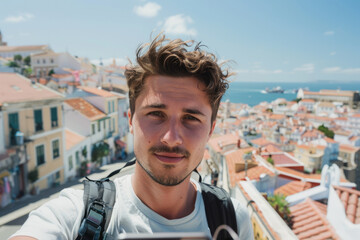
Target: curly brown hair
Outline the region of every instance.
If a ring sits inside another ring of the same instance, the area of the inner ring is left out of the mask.
[[[135,101],[143,89],[146,77],[153,75],[163,75],[175,77],[195,77],[206,86],[204,91],[208,97],[212,110],[211,122],[215,121],[221,98],[229,86],[227,78],[233,74],[226,70],[221,70],[222,64],[218,64],[216,56],[212,53],[208,53],[200,49],[201,46],[199,42],[191,51],[186,50],[193,46],[195,42],[191,40],[185,41],[178,39],[172,40],[166,39],[164,35],[158,35],[151,43],[145,44],[139,47],[136,52],[136,60],[139,65],[130,65],[126,67],[125,74],[129,90],[130,113],[133,115],[135,110]]]

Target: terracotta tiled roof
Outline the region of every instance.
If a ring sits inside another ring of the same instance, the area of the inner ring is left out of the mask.
[[[78,134],[68,129],[65,130],[66,146],[66,150],[68,150],[75,146],[76,145],[86,139],[85,138],[85,137]]]
[[[315,100],[311,99],[303,99],[299,102],[315,103]]]
[[[332,239],[340,239],[332,226],[328,221],[326,217],[326,205],[315,201],[308,198],[303,202],[290,207],[290,210],[293,217],[293,231],[297,236],[300,240],[305,239],[323,240]]]
[[[222,152],[222,147],[228,145],[234,144],[236,145],[238,143],[239,137],[233,134],[227,134],[225,135],[215,136],[211,137],[208,143],[211,148],[215,151],[219,153]]]
[[[339,150],[342,151],[352,152],[356,152],[360,150],[360,148],[359,147],[355,147],[351,145],[344,144],[340,144],[339,146]]]
[[[276,194],[282,194],[286,196],[301,192],[310,188],[311,188],[311,184],[307,182],[301,181],[292,181],[278,188],[273,192]]]
[[[356,118],[360,118],[360,114],[355,114],[349,117]]]
[[[263,159],[266,159],[271,155],[271,157],[274,161],[274,164],[275,166],[280,165],[299,165],[300,163],[291,158],[285,154],[284,153],[280,153],[280,154],[263,154],[261,155]]]
[[[69,99],[65,100],[65,103],[69,104],[71,107],[78,111],[85,116],[90,120],[93,121],[103,118],[107,117],[106,116],[104,113],[88,102],[81,98],[72,98],[74,99]]]
[[[359,201],[360,195],[360,191],[342,187],[337,186],[333,186],[337,193],[344,206],[347,217],[352,223],[356,224],[360,224],[360,199]]]
[[[0,46],[0,52],[6,52],[23,51],[29,51],[40,50],[44,50],[48,48],[48,45],[31,45],[27,46]]]
[[[83,86],[81,87],[77,87],[82,90],[99,96],[106,97],[114,97],[117,96],[112,93],[108,91],[100,89],[93,87],[87,87]]]
[[[338,142],[328,137],[325,137],[324,140],[329,143],[338,143]]]
[[[271,142],[266,139],[262,137],[257,139],[251,140],[251,142],[252,144],[257,145],[261,147],[272,143],[273,142]]]
[[[349,141],[355,141],[359,139],[359,137],[358,136],[354,136],[350,138]]]
[[[52,74],[51,77],[56,78],[64,78],[71,77],[74,75],[70,74]]]
[[[280,171],[280,175],[282,173],[286,174],[284,175],[288,174],[300,180],[305,180],[309,182],[313,181],[312,180],[316,181],[320,181],[321,179],[321,174],[308,174],[291,169],[283,167],[276,167],[276,169]],[[341,177],[340,180],[340,182],[344,182],[344,183],[348,182],[345,178]]]
[[[278,152],[282,152],[282,150],[276,146],[276,144],[271,143],[267,145],[263,147],[262,146],[262,151],[268,152],[271,153]]]
[[[302,136],[304,139],[305,137],[312,138],[317,138],[319,136],[324,136],[324,134],[320,131],[316,129],[311,129],[313,130],[307,130]]]
[[[32,84],[30,80],[18,74],[12,73],[0,73],[0,105],[4,103],[17,102],[35,101],[49,99],[59,99],[64,98],[64,96],[40,84],[36,83]]]
[[[271,114],[269,118],[273,120],[281,120],[285,118],[286,118],[286,116],[281,114],[272,114],[272,116]]]
[[[233,160],[229,159],[229,161],[227,158],[227,162],[230,180],[230,184],[231,186],[235,186],[236,182],[243,180],[245,180],[245,171],[242,171],[238,173],[235,172],[235,163]],[[267,174],[271,176],[275,176],[275,173],[273,172],[269,169],[264,166],[255,166],[257,167],[253,167],[247,170],[247,177],[251,180],[259,180],[261,174]]]

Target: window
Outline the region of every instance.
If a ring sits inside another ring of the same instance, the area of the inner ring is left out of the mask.
[[[69,156],[68,159],[69,170],[71,170],[73,167],[73,157],[71,156]]]
[[[95,132],[95,124],[92,124],[92,133],[94,136]]]
[[[58,180],[60,179],[60,171],[57,171],[55,175],[55,179]]]
[[[43,61],[44,65],[46,62],[46,60],[44,58]]]
[[[112,130],[115,131],[115,119],[113,117],[112,121],[113,125]]]
[[[79,166],[80,164],[79,150],[78,152],[77,150],[75,154],[76,160],[76,165]]]
[[[40,60],[38,58],[37,63],[38,64],[40,64]]]
[[[50,109],[51,111],[51,127],[57,127],[58,125],[58,118],[57,111],[57,107],[54,107]]]
[[[41,145],[36,147],[36,152],[37,166],[43,165],[45,162],[45,156],[44,145]]]
[[[103,129],[105,129],[105,123],[106,121],[104,119],[103,124]]]
[[[60,152],[59,149],[59,141],[58,139],[53,141],[52,142],[52,147],[53,155],[53,159],[58,158],[60,154],[58,153]]]
[[[34,114],[35,128],[35,132],[43,130],[42,114],[42,110],[41,109],[39,110],[34,110]]]
[[[116,101],[112,101],[112,112],[115,112],[115,107],[113,106],[115,106],[114,102]]]
[[[100,132],[101,128],[100,121],[96,122],[98,123],[98,132]]]
[[[16,145],[16,133],[19,129],[19,124],[18,113],[12,113],[8,115],[9,120],[9,131],[10,141],[10,145]]]
[[[49,60],[51,61],[49,62],[54,63],[54,60],[52,59]]]
[[[108,113],[111,113],[111,104],[109,100],[108,103]]]

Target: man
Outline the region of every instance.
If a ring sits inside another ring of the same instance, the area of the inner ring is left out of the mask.
[[[228,87],[227,78],[229,74],[221,69],[214,55],[201,51],[197,45],[193,51],[186,50],[193,44],[178,39],[171,41],[160,35],[148,45],[143,45],[137,52],[137,65],[128,67],[125,73],[129,87],[130,109],[128,113],[131,132],[134,136],[134,148],[136,159],[134,174],[115,179],[117,196],[107,233],[116,239],[119,233],[133,232],[204,232],[209,236],[211,235],[206,219],[200,184],[189,177],[200,163],[203,157],[205,146],[213,131],[220,100]],[[68,189],[63,191],[58,199],[53,200],[31,213],[28,219],[13,239],[25,239],[24,235],[39,239],[75,239],[78,234],[79,226],[84,214],[84,207],[81,191]],[[254,239],[247,210],[237,201],[233,200],[240,239]]]

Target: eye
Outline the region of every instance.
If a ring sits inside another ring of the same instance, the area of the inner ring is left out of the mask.
[[[197,118],[191,115],[185,115],[184,118],[184,120],[191,121],[195,121],[199,122],[201,121]]]
[[[161,118],[165,117],[165,114],[163,112],[159,111],[153,111],[146,114],[149,116],[156,117],[157,118]]]

